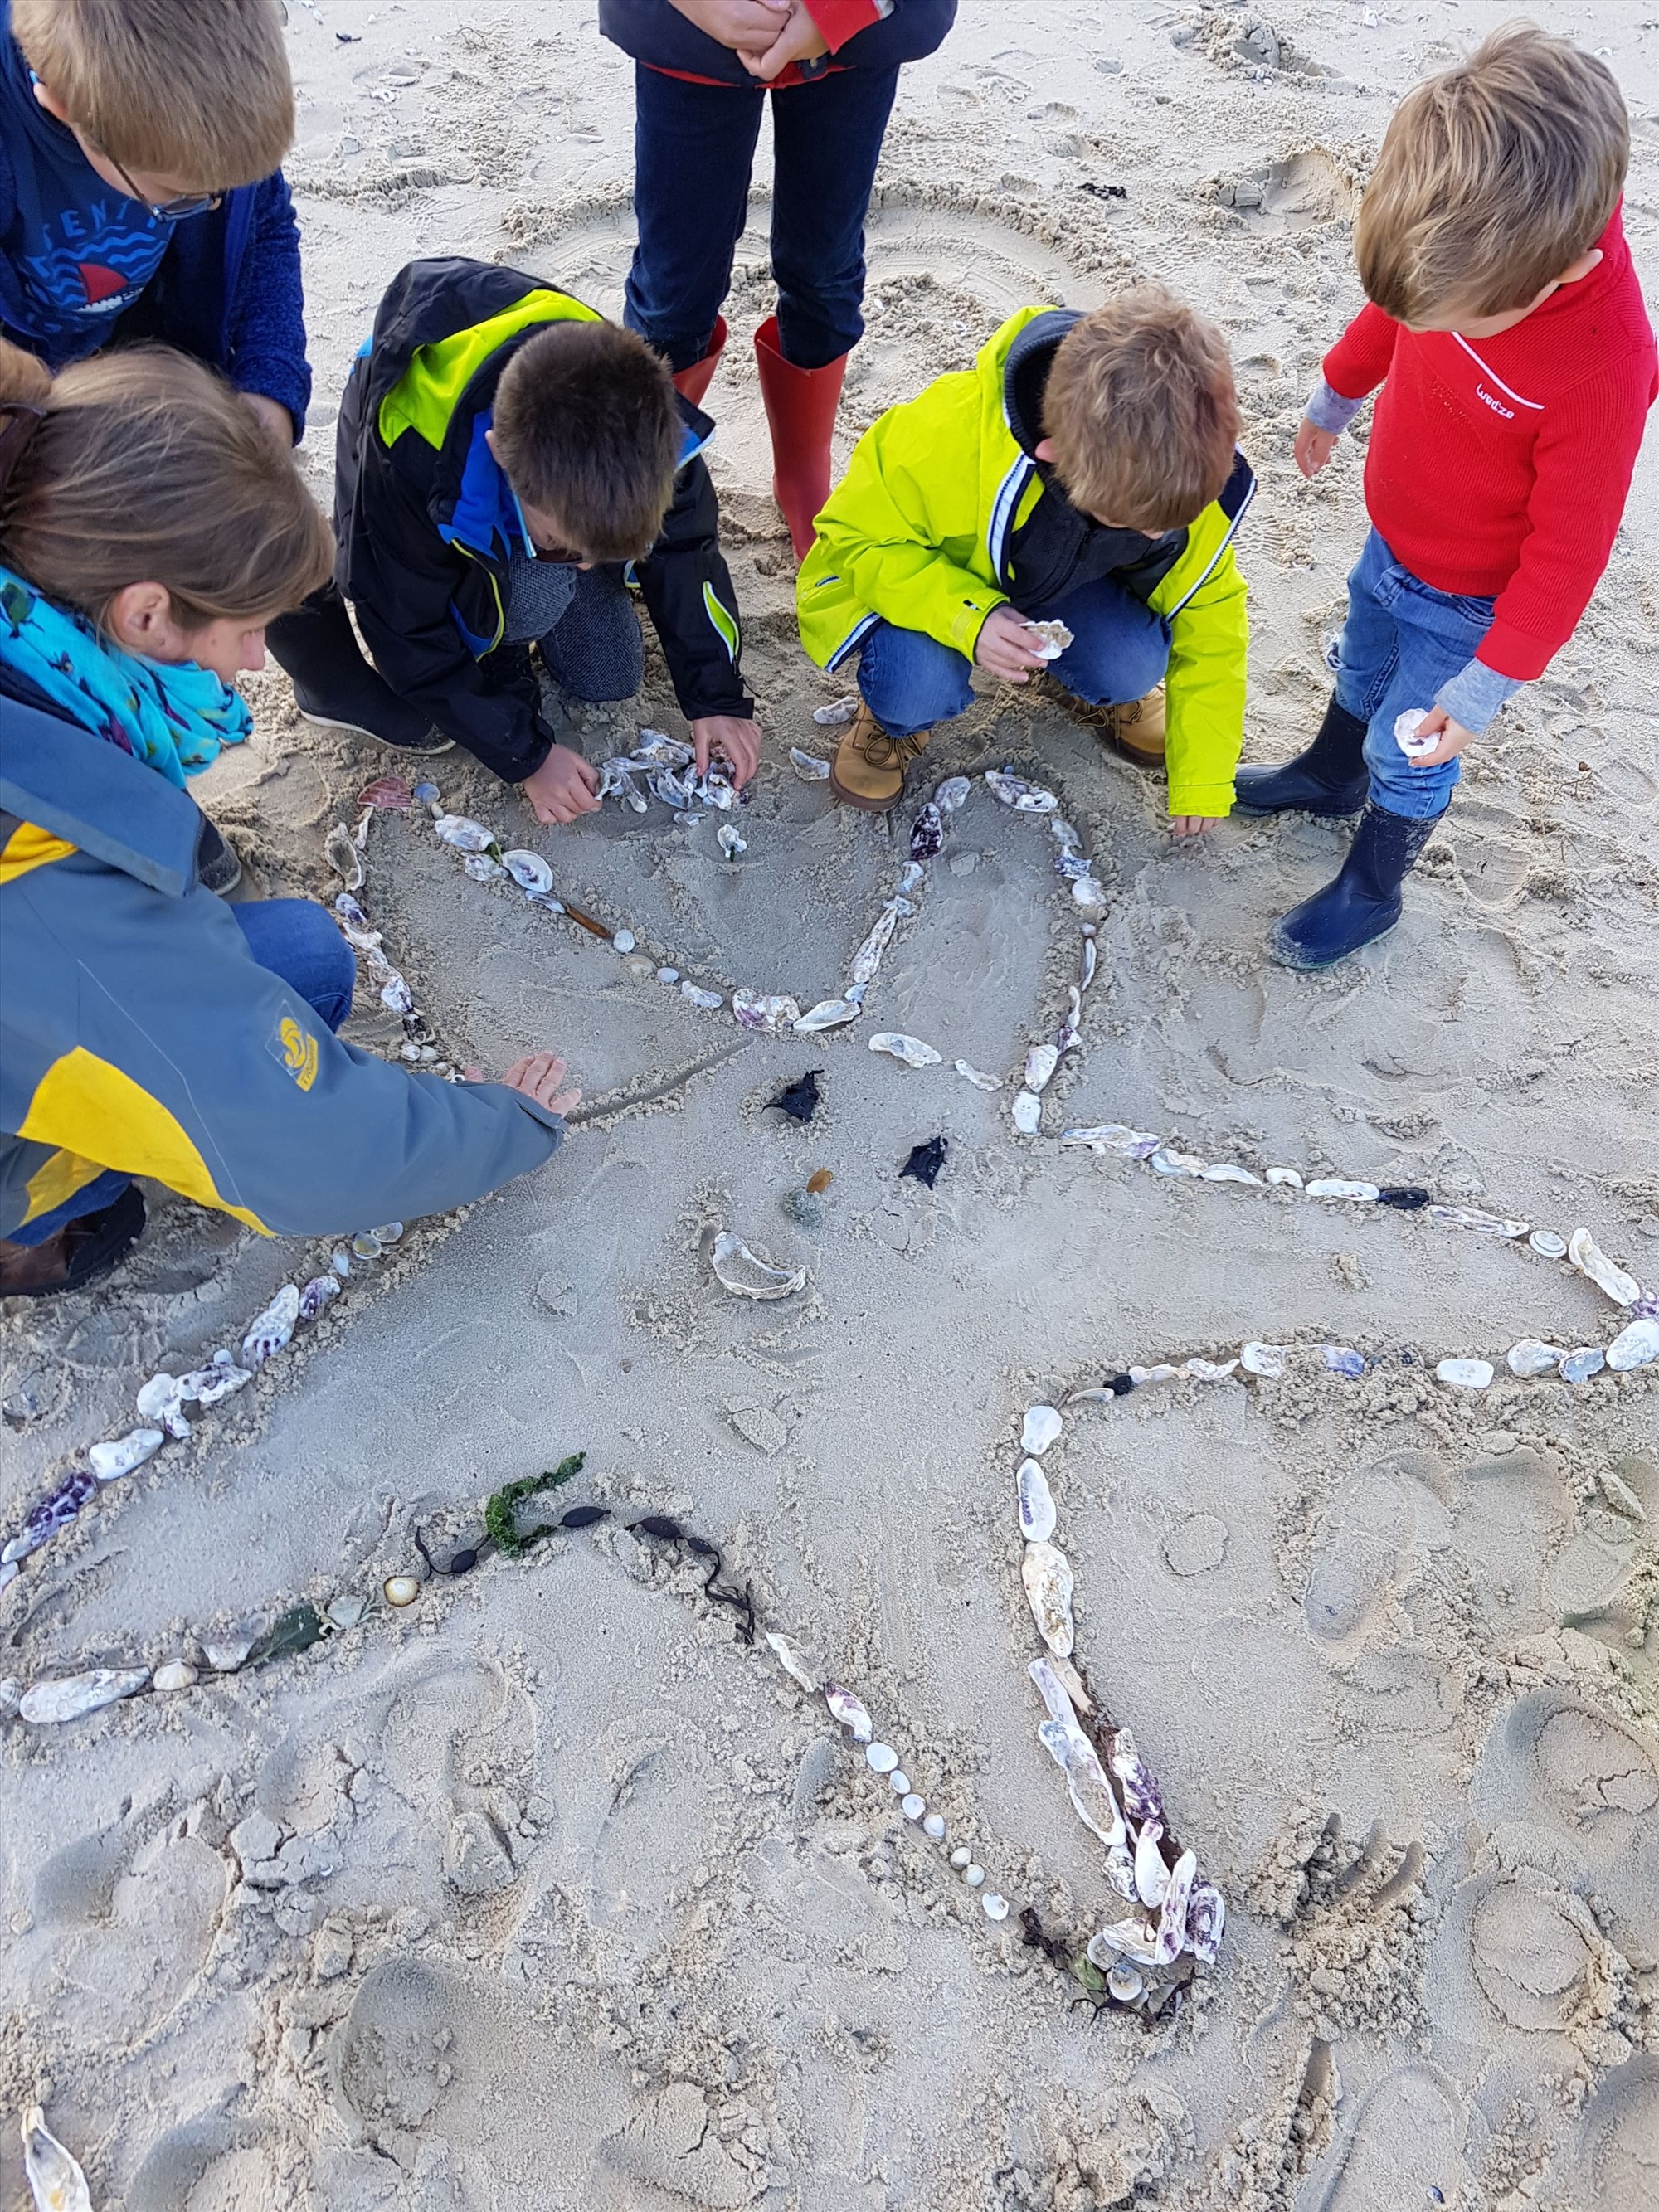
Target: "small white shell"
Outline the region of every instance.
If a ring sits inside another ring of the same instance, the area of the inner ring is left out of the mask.
[[[1266,1170],[1266,1181],[1269,1185],[1303,1189],[1304,1181],[1298,1170],[1286,1167],[1272,1167]]]
[[[1071,888],[1073,901],[1085,909],[1098,909],[1104,907],[1106,901],[1103,888],[1092,876],[1085,875],[1073,881]]]
[[[768,1301],[783,1298],[800,1291],[807,1280],[805,1267],[778,1266],[765,1253],[754,1251],[734,1232],[720,1231],[714,1241],[710,1264],[716,1279],[730,1294],[749,1299]]]
[[[21,2124],[25,2172],[38,2212],[92,2212],[91,2200],[84,2172],[76,2160],[47,2128],[42,2107],[35,2104],[26,2112]]]
[[[1063,621],[1057,618],[1027,621],[1024,626],[1039,641],[1032,649],[1046,660],[1054,659],[1074,642],[1073,635]]]
[[[1449,1358],[1439,1361],[1435,1370],[1437,1379],[1455,1387],[1473,1389],[1485,1389],[1493,1381],[1494,1369],[1491,1363],[1477,1358]]]
[[[1216,1182],[1228,1182],[1261,1187],[1261,1178],[1248,1170],[1231,1163],[1218,1163],[1206,1167],[1201,1172],[1202,1179]]]
[[[915,1069],[939,1064],[943,1057],[934,1048],[921,1040],[902,1033],[878,1032],[869,1039],[869,1049],[891,1057]]]
[[[264,1310],[251,1323],[240,1346],[242,1364],[253,1370],[289,1344],[299,1316],[300,1292],[296,1285],[284,1283]]]
[[[866,1745],[870,1743],[873,1732],[871,1717],[861,1701],[849,1690],[835,1682],[826,1682],[823,1686],[823,1694],[832,1717],[842,1726],[848,1729],[856,1742]]]
[[[205,1409],[212,1408],[252,1381],[252,1370],[236,1366],[227,1359],[217,1359],[179,1378],[179,1394],[186,1402],[195,1402]],[[330,1297],[337,1294],[338,1284],[332,1277],[320,1279],[331,1282]]]
[[[1641,1316],[1629,1324],[1607,1347],[1607,1363],[1609,1368],[1620,1372],[1632,1371],[1659,1359],[1659,1319]]]
[[[1538,1340],[1522,1340],[1510,1347],[1506,1356],[1507,1364],[1511,1372],[1518,1376],[1534,1376],[1552,1371],[1559,1367],[1565,1354],[1564,1350]]]
[[[856,1018],[861,1011],[860,1005],[844,997],[818,1002],[793,1023],[793,1029],[799,1033],[812,1034],[844,1025]]]
[[[1152,1154],[1151,1164],[1155,1172],[1166,1176],[1201,1176],[1208,1164],[1198,1157],[1165,1146]]]
[[[157,1668],[153,1679],[153,1687],[158,1692],[165,1693],[180,1692],[194,1686],[199,1678],[197,1668],[184,1662],[170,1661]]]
[[[1576,1229],[1569,1243],[1567,1257],[1574,1268],[1592,1281],[1616,1304],[1625,1307],[1634,1304],[1642,1293],[1638,1281],[1606,1256],[1587,1228]]]
[[[958,1059],[953,1063],[956,1073],[981,1091],[991,1092],[1001,1088],[1002,1079],[977,1069],[965,1060]]]
[[[1086,1948],[1086,1955],[1095,1966],[1107,1969],[1121,1955],[1147,1966],[1155,1963],[1157,1950],[1156,1935],[1142,1920],[1130,1918],[1111,1924],[1091,1937]]]
[[[401,1608],[413,1603],[419,1595],[422,1585],[417,1577],[405,1575],[397,1575],[387,1578],[383,1586],[383,1593],[388,1605]]]
[[[526,891],[549,892],[552,889],[553,873],[550,865],[541,854],[525,848],[515,848],[501,853],[501,864],[515,884]]]
[[[971,1862],[963,1871],[963,1879],[969,1887],[977,1889],[984,1883],[986,1877],[985,1869]]]
[[[1312,1197],[1376,1201],[1379,1195],[1379,1188],[1371,1182],[1336,1178],[1319,1178],[1304,1185],[1306,1194]]]
[[[965,1847],[958,1846],[951,1854],[950,1864],[959,1872],[964,1871],[972,1863],[971,1854]]]
[[[965,776],[957,776],[944,780],[934,792],[933,802],[944,814],[957,811],[965,804],[971,792],[971,780]]]
[[[1574,1384],[1587,1382],[1606,1366],[1605,1354],[1600,1346],[1577,1346],[1566,1353],[1561,1363],[1560,1373],[1565,1380]]]
[[[1126,2003],[1133,2002],[1143,1994],[1146,1987],[1142,1974],[1133,1966],[1121,1961],[1110,1968],[1106,1976],[1108,1992],[1115,2002]]]
[[[326,1305],[340,1294],[340,1280],[338,1275],[331,1270],[312,1279],[301,1290],[299,1319],[306,1323],[314,1321]]]
[[[722,852],[728,860],[734,860],[747,850],[747,842],[733,823],[722,823],[717,832],[717,838]]]
[[[812,782],[827,780],[830,773],[830,763],[828,760],[808,753],[796,747],[790,747],[789,751],[790,762],[797,775],[803,781]]]
[[[887,1778],[890,1788],[902,1798],[908,1795],[911,1790],[910,1778],[899,1767],[896,1767],[888,1773]]]
[[[680,971],[675,967],[665,964],[658,967],[655,972],[656,979],[664,985],[672,985],[680,982]]]
[[[495,833],[482,824],[467,817],[449,814],[441,814],[434,819],[434,831],[441,842],[465,854],[483,854],[497,842]]]
[[[1062,1417],[1054,1407],[1039,1403],[1027,1407],[1022,1427],[1022,1449],[1028,1454],[1042,1455],[1060,1437],[1064,1425]]]
[[[139,1389],[134,1405],[142,1422],[160,1425],[168,1435],[182,1439],[191,1432],[182,1410],[182,1395],[178,1378],[162,1370],[151,1377]]]
[[[1240,1363],[1247,1371],[1263,1379],[1276,1380],[1283,1376],[1286,1352],[1285,1347],[1255,1340],[1246,1341],[1241,1350]]]
[[[796,1683],[810,1692],[816,1692],[819,1687],[818,1681],[807,1664],[804,1653],[792,1639],[778,1632],[767,1632],[763,1639],[784,1670]]]
[[[881,1774],[890,1773],[898,1766],[898,1753],[893,1747],[883,1742],[874,1741],[866,1746],[865,1754],[867,1763],[873,1771]]]
[[[1428,709],[1409,708],[1397,715],[1394,726],[1395,740],[1401,751],[1409,759],[1413,759],[1433,750],[1441,737],[1438,732],[1419,736],[1419,725],[1426,719]]]
[[[1057,1517],[1052,1494],[1042,1468],[1035,1458],[1028,1457],[1021,1462],[1017,1476],[1018,1502],[1021,1532],[1027,1541],[1044,1541],[1053,1536]]]
[[[1042,1109],[1040,1097],[1030,1090],[1023,1088],[1018,1092],[1012,1104],[1011,1116],[1015,1131],[1023,1135],[1033,1135],[1040,1127]]]
[[[149,1668],[129,1669],[96,1668],[77,1674],[35,1684],[22,1695],[19,1709],[22,1719],[37,1725],[64,1723],[84,1716],[138,1692],[150,1680]]]
[[[926,1800],[918,1794],[911,1791],[904,1794],[902,1800],[901,1808],[906,1820],[913,1822],[921,1820],[926,1809]]]
[[[100,1482],[109,1482],[128,1474],[151,1457],[165,1441],[162,1430],[142,1427],[132,1430],[118,1440],[96,1443],[90,1448],[87,1457],[92,1473]]]
[[[628,955],[635,951],[637,941],[634,933],[625,927],[614,931],[611,939],[612,949],[620,955]]]
[[[1026,1089],[1038,1094],[1044,1089],[1057,1068],[1060,1054],[1058,1046],[1051,1043],[1039,1043],[1029,1050],[1024,1061],[1024,1079]]]
[[[1528,1246],[1541,1256],[1553,1259],[1565,1258],[1568,1248],[1566,1240],[1553,1231],[1539,1229],[1532,1231],[1528,1239]]]
[[[223,1673],[234,1671],[245,1662],[252,1647],[252,1638],[245,1634],[235,1634],[229,1636],[202,1639],[203,1654],[208,1664],[214,1671]]]
[[[725,1003],[721,994],[699,987],[687,980],[681,982],[679,988],[682,995],[692,1004],[706,1011],[718,1010]]]
[[[1022,1562],[1022,1582],[1034,1620],[1047,1646],[1058,1656],[1068,1658],[1073,1648],[1074,1632],[1071,1608],[1074,1577],[1066,1556],[1049,1541],[1027,1543]]]
[[[1142,1822],[1134,1850],[1134,1874],[1136,1891],[1140,1902],[1150,1908],[1161,1907],[1169,1887],[1170,1871],[1158,1848],[1164,1832],[1161,1823],[1153,1819]]]
[[[996,1893],[987,1892],[981,1898],[981,1907],[988,1917],[994,1922],[1001,1922],[1006,1918],[1010,1909],[1006,1899]]]
[[[922,1820],[923,1832],[932,1839],[936,1841],[943,1839],[946,1831],[946,1825],[944,1816],[935,1812],[926,1814]]]
[[[844,696],[834,702],[813,709],[812,720],[820,726],[836,726],[848,723],[855,718],[860,701],[857,693]]]

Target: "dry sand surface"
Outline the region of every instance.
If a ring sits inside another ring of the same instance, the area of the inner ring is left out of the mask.
[[[495,1068],[556,1042],[599,1109],[547,1170],[459,1220],[411,1225],[342,1299],[191,1437],[100,1494],[0,1599],[0,1675],[155,1665],[258,1628],[285,1605],[373,1601],[297,1659],[145,1695],[69,1727],[2,1723],[0,2106],[38,2097],[85,2161],[99,2212],[1659,2206],[1659,1394],[1647,1375],[1512,1382],[1503,1353],[1522,1336],[1604,1344],[1617,1310],[1567,1266],[1507,1243],[1282,1190],[1162,1180],[1145,1166],[1060,1146],[1066,1123],[1129,1121],[1209,1158],[1429,1187],[1565,1232],[1583,1224],[1649,1284],[1659,1277],[1655,647],[1659,533],[1651,439],[1612,565],[1577,638],[1470,757],[1458,799],[1387,943],[1316,979],[1265,962],[1267,922],[1331,872],[1340,830],[1297,819],[1224,824],[1198,852],[1176,850],[1160,793],[1051,701],[988,690],[927,756],[939,775],[1014,763],[1059,791],[1099,862],[1101,970],[1041,1133],[1016,1137],[1007,1119],[1027,1046],[1052,1031],[1079,956],[1042,825],[1000,808],[980,783],[870,992],[864,1019],[839,1036],[755,1040],[515,894],[471,882],[422,823],[385,814],[363,895],[441,1038]],[[927,378],[963,365],[1006,311],[1153,271],[1195,297],[1227,331],[1261,484],[1242,550],[1253,600],[1249,757],[1276,758],[1304,742],[1328,690],[1322,647],[1364,527],[1352,441],[1315,487],[1291,463],[1291,440],[1322,351],[1358,302],[1349,242],[1357,187],[1394,100],[1507,11],[1496,4],[1274,11],[972,1],[945,50],[904,76],[870,234],[870,332],[847,384],[844,441]],[[464,251],[540,271],[614,310],[630,247],[629,70],[585,9],[292,0],[305,235],[319,401],[307,450],[320,485],[335,396],[380,290],[417,252]],[[767,737],[744,855],[722,857],[715,823],[609,808],[575,831],[536,832],[526,810],[456,753],[439,764],[446,799],[550,858],[562,889],[720,991],[830,995],[904,855],[879,823],[834,810],[787,749],[827,750],[814,708],[843,690],[796,641],[747,337],[770,303],[758,191],[729,310],[714,460]],[[1231,1917],[1219,1965],[1154,2026],[1097,2013],[1018,1935],[1018,1907],[1076,1943],[1114,1913],[1097,1848],[1036,1738],[1012,1491],[1021,1412],[1133,1362],[1234,1354],[1249,1336],[1297,1346],[1281,1383],[1180,1382],[1071,1413],[1047,1461],[1076,1576],[1079,1658],[1160,1777]],[[136,1388],[235,1342],[246,1316],[328,1248],[272,1244],[179,1204],[95,1294],[0,1317],[4,1524],[96,1437],[125,1427]],[[945,1816],[931,1844],[690,1563],[611,1523],[381,1604],[381,1578],[475,1539],[495,1485],[588,1454],[570,1498],[672,1514],[723,1546],[769,1621],[854,1686]],[[329,894],[322,842],[386,762],[297,720],[275,673],[256,689],[259,727],[198,787],[271,892]],[[1659,34],[1621,0],[1557,25],[1609,54],[1637,117],[1627,223],[1650,295],[1659,288]],[[809,1271],[799,1296],[744,1305],[711,1282],[704,1246],[728,1225]],[[646,697],[592,724],[589,750],[679,726],[653,651]],[[969,1844],[1016,1912],[991,1923],[947,1863]],[[872,1029],[908,1030],[945,1053],[913,1072],[865,1049]],[[835,1170],[820,1226],[802,1227],[780,1200],[820,1166]],[[824,1103],[808,1128],[765,1103],[809,1066]],[[1452,1352],[1498,1360],[1483,1394],[1437,1382]],[[950,1140],[937,1189],[896,1174],[935,1133]],[[362,993],[351,1035],[392,1050],[398,1027]],[[1344,1343],[1371,1362],[1358,1382],[1326,1374],[1315,1347]],[[0,2137],[0,2203],[22,2191],[15,2131]],[[1006,1078],[986,1096],[951,1072],[957,1055]]]

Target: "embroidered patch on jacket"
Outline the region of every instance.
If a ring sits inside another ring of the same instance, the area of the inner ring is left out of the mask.
[[[284,1014],[267,1047],[271,1054],[282,1065],[302,1092],[308,1092],[315,1081],[319,1065],[319,1048],[316,1039],[307,1032],[293,1016]]]

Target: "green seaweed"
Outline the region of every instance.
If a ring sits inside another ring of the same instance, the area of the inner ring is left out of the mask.
[[[251,1648],[246,1664],[254,1666],[304,1651],[321,1639],[327,1632],[325,1624],[310,1601],[302,1601],[284,1610]]]
[[[507,1484],[491,1494],[484,1508],[485,1533],[504,1558],[518,1558],[551,1531],[551,1523],[520,1534],[516,1522],[516,1509],[520,1503],[541,1492],[563,1485],[580,1472],[585,1462],[586,1453],[577,1452],[562,1459],[555,1469]]]

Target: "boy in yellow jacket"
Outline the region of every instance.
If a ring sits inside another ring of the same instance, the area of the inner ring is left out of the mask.
[[[861,708],[836,751],[830,781],[837,799],[871,812],[892,806],[929,728],[969,707],[970,661],[1016,684],[1047,668],[1120,751],[1149,767],[1167,757],[1171,828],[1183,836],[1229,813],[1242,735],[1247,640],[1245,589],[1231,544],[1255,482],[1235,443],[1239,420],[1229,353],[1219,332],[1160,287],[1144,285],[1088,313],[1036,306],[1017,312],[984,347],[972,372],[948,374],[874,423],[821,514],[797,586],[801,635],[811,658],[831,669],[857,653]],[[1035,623],[1058,623],[1072,637],[1055,655]]]

